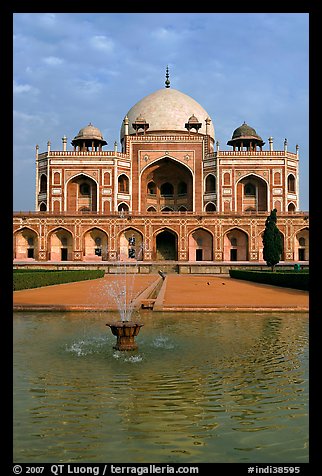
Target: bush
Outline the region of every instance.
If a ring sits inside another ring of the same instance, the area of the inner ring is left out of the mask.
[[[241,279],[261,283],[285,287],[309,291],[309,274],[306,270],[300,271],[288,271],[284,270],[273,272],[269,270],[262,271],[244,270],[229,270],[230,277],[237,279]]]
[[[14,291],[34,288],[71,282],[100,278],[104,276],[104,270],[65,270],[61,271],[55,270],[36,270],[27,270],[30,272],[22,272],[14,269],[13,278],[13,289]]]

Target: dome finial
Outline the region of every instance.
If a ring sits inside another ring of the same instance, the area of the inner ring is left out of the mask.
[[[169,72],[168,66],[167,65],[166,72],[166,77],[165,86],[166,88],[170,88]]]

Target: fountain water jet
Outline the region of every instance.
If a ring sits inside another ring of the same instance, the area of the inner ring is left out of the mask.
[[[117,336],[117,341],[113,348],[121,351],[136,350],[138,347],[134,339],[138,334],[143,324],[132,320],[132,316],[134,308],[135,297],[133,294],[133,289],[135,276],[134,272],[129,278],[127,271],[127,261],[122,262],[119,255],[117,270],[118,278],[109,286],[108,290],[116,305],[120,316],[120,320],[115,322],[110,322],[106,324],[111,330],[113,335]],[[143,251],[143,246],[140,247],[139,256]]]

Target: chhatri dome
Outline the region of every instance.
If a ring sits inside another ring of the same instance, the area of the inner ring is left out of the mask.
[[[177,90],[170,87],[169,75],[167,68],[165,87],[154,92],[146,96],[135,104],[127,113],[129,129],[129,134],[135,134],[137,129],[131,124],[135,124],[138,118],[144,118],[148,126],[146,129],[148,133],[154,133],[162,131],[170,131],[187,133],[186,125],[191,117],[194,116],[202,126],[198,128],[198,133],[202,134],[206,134],[206,119],[208,119],[208,133],[214,140],[214,127],[207,112],[199,103],[189,96]],[[124,134],[124,122],[121,128],[121,141],[123,140]]]
[[[89,123],[86,127],[82,128],[74,138],[72,142],[72,145],[79,142],[79,141],[88,140],[101,141],[102,145],[106,145],[107,143],[104,139],[102,134],[100,130],[96,127]]]

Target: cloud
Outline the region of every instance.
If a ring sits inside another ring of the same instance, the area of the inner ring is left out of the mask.
[[[113,41],[111,39],[104,35],[95,35],[90,39],[90,43],[93,48],[99,50],[101,50],[105,52],[112,52],[114,49],[115,45]]]
[[[29,93],[38,93],[39,91],[38,89],[34,87],[29,84],[18,84],[14,79],[13,84],[13,92],[14,94]]]
[[[43,58],[43,60],[47,65],[54,66],[62,64],[64,61],[64,60],[58,57],[54,56],[50,56]]]

